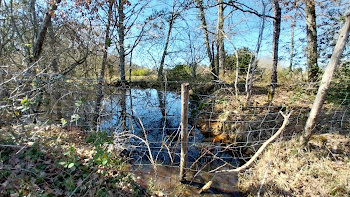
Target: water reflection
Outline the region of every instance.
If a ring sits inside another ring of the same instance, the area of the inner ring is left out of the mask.
[[[178,140],[181,116],[181,100],[180,96],[174,92],[165,91],[153,89],[123,89],[109,99],[105,99],[103,104],[104,106],[106,116],[102,116],[100,128],[103,130],[118,132],[129,132],[143,138],[145,137],[140,121],[141,121],[146,131],[147,139],[150,143],[154,158],[161,162],[171,163],[178,162],[180,146]],[[139,140],[133,138],[132,144],[139,144],[138,152],[146,151],[146,147],[140,144]],[[200,140],[201,136],[200,132],[196,130],[190,138],[190,140]],[[168,156],[171,151],[172,156]],[[189,129],[192,127],[189,124]],[[173,147],[177,144],[176,148]],[[194,153],[197,151],[191,151]]]
[[[106,116],[102,116],[100,128],[103,130],[133,134],[139,138],[146,139],[149,143],[153,158],[157,163],[175,165],[179,164],[180,158],[180,148],[181,146],[179,137],[180,133],[181,109],[181,96],[175,92],[152,89],[125,89],[120,91],[109,99],[105,99],[103,104]],[[204,142],[203,136],[198,129],[193,128],[189,125],[188,130],[190,131],[189,138],[189,142],[188,161],[190,166],[196,160],[196,165],[207,166],[209,161],[211,167],[221,165],[224,160],[235,166],[237,161],[223,151],[224,147],[215,146],[209,150],[216,156],[208,154],[197,161],[202,154],[208,152],[208,146],[214,146],[209,142]],[[149,163],[149,153],[148,148],[143,141],[135,137],[129,140],[131,147],[129,151],[136,162],[143,163]],[[213,159],[217,156],[222,157],[221,160]]]
[[[154,89],[132,89],[127,92],[125,89],[120,91],[111,98],[104,101],[105,110],[105,114],[113,115],[112,122],[109,116],[105,116],[101,122],[101,128],[107,130],[111,128],[115,131],[127,130],[130,126],[132,124],[135,134],[139,134],[141,128],[136,120],[140,119],[147,130],[163,129],[164,126],[167,129],[173,129],[178,127],[179,125],[181,106],[180,96],[172,92],[167,92],[165,97],[165,92]],[[154,135],[154,140],[160,140],[158,135]],[[155,132],[149,132],[151,135]]]

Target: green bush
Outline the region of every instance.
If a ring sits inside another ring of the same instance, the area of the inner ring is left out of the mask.
[[[247,71],[253,54],[254,53],[247,48],[245,47],[237,50],[238,54],[239,66],[239,74],[245,74]],[[231,70],[235,71],[236,67],[236,63],[237,59],[235,53],[235,52],[232,54],[226,55],[224,64],[225,70],[229,71]]]
[[[135,69],[131,71],[131,75],[134,76],[149,76],[151,74],[151,70],[146,68],[137,68],[139,69]]]
[[[187,81],[192,79],[191,69],[192,68],[186,65],[178,65],[174,68],[172,69],[167,72],[167,77],[168,81]]]

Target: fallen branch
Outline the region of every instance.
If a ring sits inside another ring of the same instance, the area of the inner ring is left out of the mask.
[[[211,186],[213,182],[211,179],[210,181],[205,184],[197,193],[200,194],[204,191],[208,191],[206,190],[210,189]]]
[[[264,184],[267,178],[267,175],[272,162],[272,160],[270,160],[268,164],[267,168],[265,172],[264,177],[261,183],[257,196],[260,197],[260,194],[262,190]]]
[[[250,167],[250,166],[261,154],[269,144],[273,141],[282,133],[289,122],[289,117],[291,116],[292,112],[292,110],[289,114],[285,115],[280,111],[281,114],[284,118],[283,124],[275,134],[265,142],[263,144],[253,156],[249,161],[242,166],[238,168],[229,170],[225,170],[217,171],[214,173],[229,172],[240,172],[245,170]]]
[[[16,148],[20,149],[24,147],[23,146],[15,145],[4,145],[0,144],[0,147],[9,148]]]

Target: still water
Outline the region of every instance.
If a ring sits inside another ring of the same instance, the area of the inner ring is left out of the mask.
[[[132,89],[130,90],[121,90],[110,98],[105,99],[103,103],[104,109],[101,120],[100,129],[120,133],[128,133],[129,137],[127,141],[127,151],[129,155],[133,160],[134,167],[139,165],[135,171],[137,176],[141,177],[141,181],[149,180],[152,178],[159,187],[169,191],[177,187],[178,167],[180,160],[180,149],[181,145],[180,141],[181,99],[180,93],[169,91],[165,91],[154,89]],[[194,170],[189,175],[193,181],[200,184],[204,184],[210,180],[214,180],[213,188],[230,193],[236,191],[237,176],[229,173],[214,175],[203,171],[216,168],[224,164],[223,161],[227,162],[233,166],[237,166],[237,160],[227,153],[222,153],[215,155],[221,159],[214,159],[212,155],[202,155],[207,149],[208,142],[205,142],[205,138],[198,129],[189,124],[188,127],[189,134],[188,159],[188,167]],[[151,161],[149,152],[151,152],[152,158],[158,166],[156,174],[150,165]],[[192,196],[197,189],[191,186],[185,190]],[[219,146],[210,151],[214,154],[221,151]],[[194,103],[190,103],[190,109],[195,107]],[[204,173],[192,173],[198,170]],[[129,136],[134,134],[134,138]],[[149,150],[146,145],[149,144]]]
[[[125,131],[141,138],[148,142],[154,159],[157,163],[166,164],[175,164],[179,162],[180,146],[179,138],[181,115],[181,97],[178,93],[169,91],[164,91],[153,89],[133,89],[129,90],[122,90],[109,99],[104,100],[104,113],[108,114],[102,118],[100,129],[117,132]],[[188,125],[189,135],[189,162],[194,161],[199,155],[199,149],[194,144],[199,143],[203,140],[203,136],[198,129],[192,128],[192,125]],[[130,141],[134,148],[132,155],[137,162],[147,162],[148,158],[148,150],[143,141],[134,136]]]

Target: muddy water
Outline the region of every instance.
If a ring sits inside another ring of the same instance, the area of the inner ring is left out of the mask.
[[[143,166],[134,166],[134,173],[137,182],[141,184],[143,187],[148,188],[152,187],[156,194],[159,193],[163,194],[166,196],[231,196],[240,196],[236,187],[238,180],[237,173],[224,173],[216,174],[205,172],[200,172],[188,171],[186,175],[186,182],[180,184],[179,179],[179,169],[175,167],[156,165],[156,173],[152,165]],[[209,182],[209,180],[213,182],[209,190],[205,191],[200,194],[198,192],[205,184]]]

